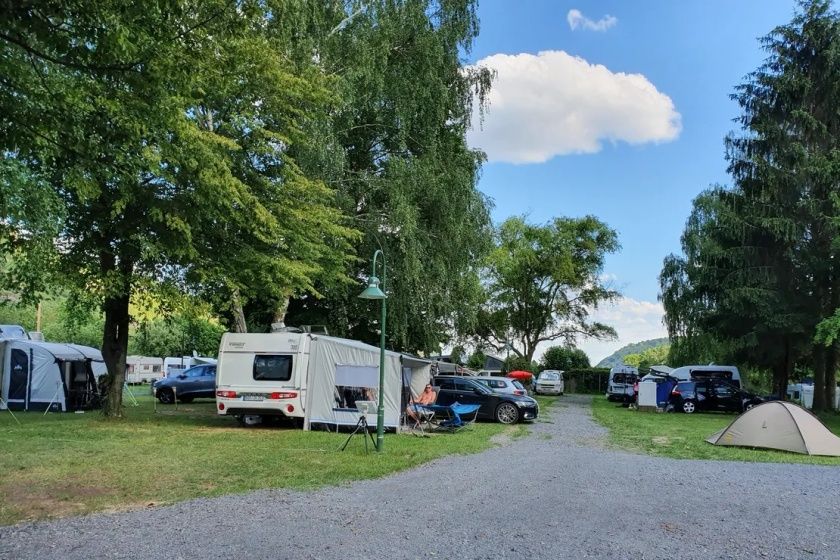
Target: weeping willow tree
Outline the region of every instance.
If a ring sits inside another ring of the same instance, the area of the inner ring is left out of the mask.
[[[491,231],[488,200],[475,188],[483,155],[470,149],[465,141],[474,95],[481,105],[490,87],[491,72],[466,66],[463,60],[478,32],[475,0],[368,0],[326,3],[305,13],[287,7],[277,20],[277,32],[286,36],[302,59],[315,59],[330,79],[338,100],[329,121],[320,123],[311,132],[320,139],[317,150],[303,149],[297,158],[303,167],[335,188],[350,224],[364,235],[353,244],[357,260],[346,270],[355,283],[323,285],[322,298],[309,295],[291,300],[286,321],[290,324],[326,324],[334,333],[374,342],[380,329],[377,308],[357,298],[375,250],[383,249],[387,266],[385,289],[388,295],[388,345],[393,348],[414,351],[439,351],[441,342],[470,322],[480,293],[476,263],[490,249]],[[263,322],[270,317],[263,304]]]

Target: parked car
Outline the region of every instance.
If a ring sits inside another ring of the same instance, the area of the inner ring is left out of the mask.
[[[216,364],[207,364],[192,367],[180,373],[154,381],[152,388],[153,392],[161,403],[172,404],[176,397],[181,402],[187,403],[192,401],[196,398],[215,398]]]
[[[564,395],[564,382],[563,371],[557,370],[545,370],[540,373],[536,381],[535,390],[537,394],[547,394]]]
[[[690,414],[699,411],[724,411],[741,413],[764,401],[761,397],[743,390],[736,386],[723,380],[715,379],[692,381],[679,381],[672,390],[669,399],[669,404],[672,409]]]
[[[518,380],[495,376],[494,377],[486,376],[478,376],[470,378],[486,386],[492,390],[497,392],[516,395],[527,395],[527,391],[520,381]]]
[[[478,419],[494,420],[506,424],[511,424],[525,420],[533,420],[537,418],[539,411],[539,407],[536,401],[530,397],[496,392],[473,378],[447,375],[434,377],[433,383],[438,394],[435,404],[446,406],[457,402],[463,404],[479,404]]]

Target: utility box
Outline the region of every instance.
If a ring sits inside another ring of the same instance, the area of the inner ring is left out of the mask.
[[[644,381],[639,383],[638,406],[639,410],[655,411],[657,407],[657,383],[650,381]]]

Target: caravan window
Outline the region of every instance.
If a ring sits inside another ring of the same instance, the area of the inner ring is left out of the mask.
[[[634,384],[638,377],[634,374],[615,373],[613,377],[613,383],[619,383]]]
[[[287,381],[291,379],[292,369],[292,355],[256,355],[254,361],[253,376],[254,380],[279,381]]]

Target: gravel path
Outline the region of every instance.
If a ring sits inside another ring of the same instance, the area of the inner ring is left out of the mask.
[[[358,482],[314,492],[260,491],[245,495],[196,500],[171,506],[120,514],[90,516],[0,528],[0,559],[173,559],[478,558],[682,558],[840,558],[840,468],[814,466],[670,460],[609,450],[602,445],[604,431],[592,421],[586,399],[567,396],[551,413],[552,421],[536,423],[532,435],[478,455],[445,458],[413,470],[378,480]],[[523,480],[510,473],[536,473]]]

